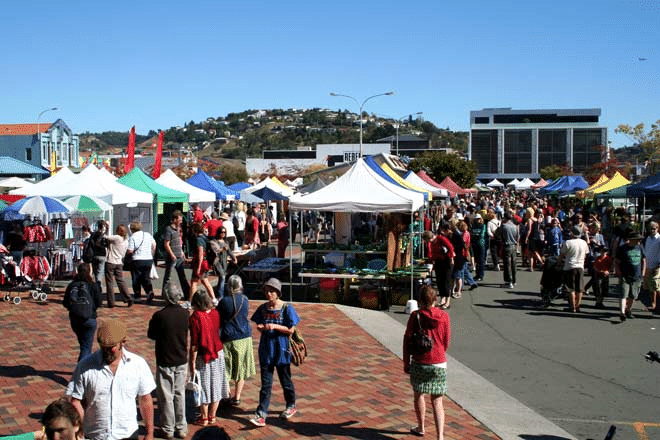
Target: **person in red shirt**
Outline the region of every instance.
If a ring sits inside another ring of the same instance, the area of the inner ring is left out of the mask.
[[[223,221],[218,218],[218,213],[214,211],[211,215],[211,220],[207,221],[204,226],[208,229],[207,236],[212,239],[216,238],[218,229],[223,226]]]
[[[420,293],[420,309],[411,313],[404,335],[403,352],[403,369],[406,374],[410,374],[410,381],[414,394],[414,405],[417,421],[417,426],[411,429],[411,433],[422,437],[425,433],[425,418],[426,408],[425,395],[430,394],[437,434],[437,438],[442,439],[444,428],[444,411],[442,397],[447,393],[446,374],[447,361],[446,352],[449,346],[451,336],[450,319],[447,313],[436,306],[436,298],[437,292],[430,286],[424,285]],[[424,353],[415,352],[415,348],[412,344],[413,334],[420,332],[426,334],[432,341],[431,350]]]
[[[433,262],[433,271],[435,272],[436,282],[440,298],[440,307],[445,308],[449,308],[452,289],[452,282],[451,275],[453,263],[455,255],[454,247],[448,237],[451,232],[448,223],[443,223],[440,234],[436,236],[430,231],[425,231],[422,236],[423,240],[428,244],[428,252],[429,260]]]
[[[595,298],[595,307],[601,309],[605,308],[603,302],[603,298],[608,295],[609,287],[609,276],[613,263],[613,259],[608,249],[601,249],[601,254],[595,259],[593,264],[594,270],[594,276],[593,291]]]

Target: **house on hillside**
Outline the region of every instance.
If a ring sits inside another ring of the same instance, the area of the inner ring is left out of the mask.
[[[77,168],[79,164],[79,139],[61,118],[53,122],[14,124],[0,124],[0,156],[7,156],[36,167],[50,170],[54,154],[55,167],[70,167]]]

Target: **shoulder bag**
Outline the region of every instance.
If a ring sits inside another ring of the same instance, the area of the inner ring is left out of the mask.
[[[291,354],[291,363],[296,366],[299,366],[303,364],[308,354],[307,346],[300,330],[296,327],[291,335],[289,335],[289,350]],[[286,303],[282,309],[282,314],[287,307]]]
[[[414,332],[411,338],[410,345],[411,352],[416,355],[422,355],[430,351],[433,347],[433,341],[424,331],[421,326],[421,323],[419,315],[419,311],[416,312],[416,317],[418,329]]]

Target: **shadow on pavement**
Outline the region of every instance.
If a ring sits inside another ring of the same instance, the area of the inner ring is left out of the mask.
[[[53,381],[66,387],[69,381],[60,375],[63,374],[70,375],[72,372],[52,371],[45,371],[37,370],[30,366],[26,365],[16,365],[10,366],[0,365],[0,377],[23,378],[30,376],[39,376]]]

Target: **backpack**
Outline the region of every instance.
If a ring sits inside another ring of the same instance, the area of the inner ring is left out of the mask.
[[[90,263],[93,261],[94,253],[94,247],[92,242],[91,237],[85,240],[83,246],[82,257],[82,261],[85,263]]]
[[[92,318],[94,314],[94,304],[88,283],[82,282],[74,282],[72,285],[69,295],[69,312],[72,317],[82,320],[86,320]]]

